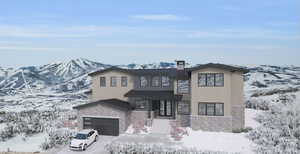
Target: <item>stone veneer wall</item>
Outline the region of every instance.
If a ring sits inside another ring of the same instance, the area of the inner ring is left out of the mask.
[[[83,129],[83,117],[118,117],[119,119],[119,132],[121,133],[125,132],[128,127],[130,123],[130,111],[128,111],[112,107],[108,105],[96,104],[98,105],[89,106],[78,109],[78,125],[79,129]]]
[[[178,115],[180,114],[176,115],[176,120],[179,121],[180,126],[183,127],[190,127],[190,115]]]
[[[131,112],[131,123],[134,124],[140,122],[144,122],[142,123],[147,124],[148,115],[148,111],[140,111],[134,110],[132,111]]]
[[[206,131],[216,131],[231,132],[232,130],[232,117],[230,116],[200,116],[196,115],[198,116],[191,116],[190,119],[191,124],[191,128],[195,130],[201,130],[199,129]]]
[[[241,129],[245,127],[245,107],[243,106],[232,106],[232,112],[231,110],[232,118],[232,128],[233,130],[237,130]]]

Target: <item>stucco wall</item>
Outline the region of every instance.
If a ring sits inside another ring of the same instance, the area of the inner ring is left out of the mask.
[[[129,112],[125,110],[118,109],[107,105],[97,104],[98,105],[89,106],[77,109],[78,115],[78,123],[79,129],[82,129],[83,127],[83,117],[118,117],[119,119],[119,132],[122,133],[126,130],[130,123],[130,110]]]
[[[225,70],[212,68],[206,68],[208,69],[203,69],[195,71],[192,72],[191,77],[191,110],[192,108],[191,113],[193,115],[198,115],[198,104],[199,102],[214,103],[224,103],[224,116],[231,116],[231,72]],[[224,87],[198,87],[198,73],[224,73]]]
[[[107,72],[106,72],[92,76],[92,90],[93,90],[92,94],[91,101],[96,101],[98,100],[115,98],[122,100],[127,101],[127,99],[128,98],[124,97],[124,94],[133,89],[133,77],[129,74],[117,71],[109,71]],[[110,79],[112,76],[116,76],[117,78],[117,86],[115,87],[111,87],[110,84]],[[127,87],[122,87],[121,84],[121,77],[123,76],[127,76]],[[100,77],[102,77],[102,76],[106,77],[106,86],[104,87],[100,87]]]
[[[191,77],[191,115],[192,113],[191,120],[191,127],[194,129],[201,129],[213,131],[217,130],[218,131],[222,131],[221,127],[224,127],[224,131],[231,131],[235,129],[239,129],[243,128],[245,123],[244,118],[245,117],[244,112],[244,87],[243,74],[240,72],[232,72],[225,70],[213,68],[200,69],[202,70],[193,71]],[[224,87],[198,87],[198,73],[224,73]],[[224,103],[224,116],[218,117],[220,116],[198,116],[198,106],[199,102],[212,103]],[[226,121],[226,124],[223,122]],[[208,128],[211,127],[211,129]]]

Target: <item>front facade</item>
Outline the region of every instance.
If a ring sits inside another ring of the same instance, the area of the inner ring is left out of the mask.
[[[247,72],[245,69],[221,64],[213,64],[211,63],[190,68],[185,68],[185,61],[177,61],[177,68],[161,69],[123,69],[114,67],[99,71],[89,74],[92,79],[91,103],[86,104],[75,107],[78,111],[78,117],[79,125],[83,128],[88,127],[91,122],[84,120],[90,117],[101,119],[115,118],[119,121],[117,130],[121,133],[125,131],[129,124],[140,123],[151,125],[153,119],[169,119],[174,121],[184,127],[190,127],[195,130],[218,131],[230,131],[243,128],[244,126],[243,74]]]

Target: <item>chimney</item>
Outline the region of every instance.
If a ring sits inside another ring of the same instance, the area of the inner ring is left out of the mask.
[[[183,60],[178,60],[176,61],[177,65],[177,70],[184,70],[185,66],[185,61]]]

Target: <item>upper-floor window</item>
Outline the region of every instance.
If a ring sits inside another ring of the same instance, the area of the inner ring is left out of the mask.
[[[126,76],[122,76],[121,79],[121,86],[123,87],[127,87],[127,81],[128,83],[127,78]]]
[[[159,76],[155,76],[153,77],[152,78],[152,84],[150,84],[154,87],[159,87],[160,85],[160,77]]]
[[[100,87],[105,87],[106,85],[106,78],[104,77],[100,77]]]
[[[140,86],[143,87],[147,87],[148,85],[148,81],[146,76],[141,76],[140,79]]]
[[[198,76],[198,87],[220,87],[224,86],[224,74],[222,73],[199,73]]]
[[[169,87],[170,85],[170,80],[168,76],[162,76],[162,87]]]
[[[198,113],[199,115],[214,116],[224,116],[224,104],[222,103],[199,103],[198,106]]]
[[[110,81],[111,87],[116,87],[117,85],[117,77],[113,76],[111,78],[111,83]]]
[[[184,94],[189,93],[189,80],[177,80],[177,92],[179,93],[183,93]]]

